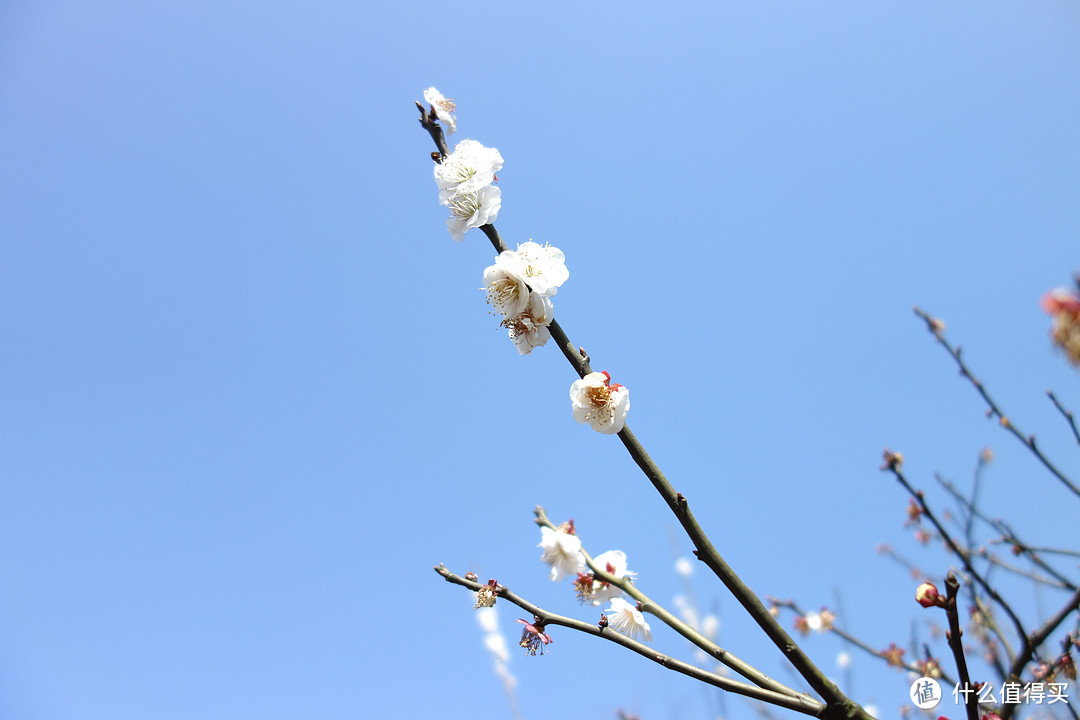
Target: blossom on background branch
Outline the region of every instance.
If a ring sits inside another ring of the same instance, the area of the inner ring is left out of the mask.
[[[1041,306],[1043,310],[1050,314],[1053,320],[1050,334],[1054,344],[1063,349],[1070,363],[1076,366],[1080,366],[1080,299],[1075,292],[1065,288],[1057,288],[1044,295],[1041,301]]]

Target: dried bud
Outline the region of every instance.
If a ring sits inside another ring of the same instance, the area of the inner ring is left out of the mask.
[[[1076,681],[1077,677],[1077,670],[1073,658],[1069,652],[1064,652],[1059,661],[1059,665],[1064,675],[1070,680]]]
[[[903,663],[902,658],[904,650],[896,646],[895,643],[890,643],[889,647],[881,651],[881,655],[885,658],[889,667],[902,667]]]
[[[478,581],[478,576],[474,572],[470,571],[465,574],[465,579],[471,581]]]
[[[906,511],[907,519],[904,526],[907,527],[919,523],[923,512],[921,506],[916,502],[914,498],[910,498]]]
[[[494,579],[490,579],[487,584],[481,587],[477,593],[477,600],[474,605],[474,609],[478,609],[484,607],[491,607],[495,605],[498,588],[498,582]]]
[[[884,448],[883,455],[884,463],[881,469],[884,470],[886,469],[894,471],[898,471],[903,462],[904,459],[901,453],[897,452],[891,452],[888,448]]]

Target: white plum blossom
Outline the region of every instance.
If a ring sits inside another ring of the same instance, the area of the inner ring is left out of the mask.
[[[619,632],[635,640],[640,636],[647,642],[651,640],[651,629],[641,612],[633,605],[624,599],[620,598],[611,599],[610,607],[605,612],[608,619],[609,625]]]
[[[689,577],[692,575],[694,568],[692,563],[687,557],[679,557],[675,563],[675,569],[676,573],[684,577]]]
[[[543,550],[542,559],[550,568],[550,576],[552,580],[557,582],[568,576],[574,577],[586,567],[581,550],[581,542],[579,537],[573,534],[541,527],[542,540],[539,545]]]
[[[604,434],[616,434],[623,429],[630,405],[628,389],[619,384],[610,385],[610,374],[605,371],[591,373],[573,383],[570,389],[570,394],[574,419],[580,423],[588,422],[593,429]]]
[[[626,556],[624,552],[617,550],[602,553],[594,558],[593,564],[618,579],[626,578],[633,579],[637,573],[628,570]],[[591,601],[594,606],[599,606],[613,599],[622,595],[622,591],[616,586],[594,579],[591,594]]]
[[[472,193],[492,184],[496,173],[503,167],[503,159],[496,148],[487,148],[477,141],[467,139],[460,142],[455,148],[454,152],[441,163],[435,165],[434,175],[439,191],[440,204],[447,204],[455,195]]]
[[[449,207],[451,216],[447,221],[447,227],[454,240],[459,242],[463,240],[465,231],[493,222],[496,218],[501,206],[501,190],[497,187],[488,185],[475,192],[453,195],[447,203]]]
[[[529,306],[530,292],[524,280],[510,269],[496,264],[485,268],[483,275],[484,288],[487,294],[487,302],[505,316],[514,317],[524,312]]]
[[[522,277],[533,291],[545,297],[555,296],[559,287],[569,278],[569,272],[565,265],[565,257],[562,251],[548,244],[542,245],[531,241],[519,245],[516,251],[507,250],[501,253],[496,260],[497,265],[504,267]]]
[[[444,96],[434,87],[429,87],[423,94],[426,103],[434,108],[437,118],[443,125],[445,129],[445,135],[448,136],[456,131],[456,119],[453,114],[456,108],[454,101]]]
[[[519,353],[523,355],[530,354],[533,348],[545,345],[550,336],[549,326],[553,319],[553,306],[551,300],[533,293],[528,295],[528,304],[525,310],[515,316],[504,319],[500,325],[508,329],[510,338],[514,343]]]

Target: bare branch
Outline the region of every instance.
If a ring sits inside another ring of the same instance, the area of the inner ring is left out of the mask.
[[[1047,395],[1061,414],[1065,417],[1069,424],[1076,442],[1080,445],[1080,430],[1077,425],[1075,418],[1072,412],[1063,407],[1056,396],[1052,391],[1047,390]]]
[[[1080,498],[1080,489],[1059,470],[1042,452],[1037,446],[1034,435],[1025,435],[1018,429],[990,396],[982,383],[971,372],[961,357],[961,349],[953,346],[944,338],[942,323],[917,307],[913,310],[926,324],[928,329],[934,336],[939,344],[947,350],[959,367],[961,375],[968,379],[989,407],[989,416],[998,418],[1000,425],[1006,429],[1034,454],[1037,459],[1063,484]]]

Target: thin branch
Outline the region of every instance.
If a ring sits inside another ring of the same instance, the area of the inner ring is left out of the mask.
[[[1018,567],[1006,562],[1001,558],[982,549],[976,554],[988,562],[992,566],[998,567],[1007,572],[1030,580],[1035,583],[1056,589],[1063,590],[1074,590],[1077,586],[1054,579],[1040,575],[1035,572]]]
[[[592,557],[582,545],[581,551],[589,568],[597,580],[617,587],[640,603],[640,609],[655,616],[700,649],[758,686],[795,697],[802,694],[777,681],[719,646],[700,633],[697,629],[682,621],[646,595],[626,577],[618,578],[610,574],[594,562]],[[537,525],[558,531],[558,527],[550,521],[543,508],[538,506],[534,511]]]
[[[999,419],[1000,424],[1025,445],[1052,474],[1074,494],[1080,497],[1080,489],[1061,472],[1042,452],[1037,446],[1034,435],[1024,435],[1012,422],[989,395],[982,382],[973,375],[961,357],[961,349],[953,346],[944,338],[942,323],[917,307],[913,310],[926,324],[928,329],[953,358],[960,370],[961,375],[969,380],[989,407],[988,415]]]
[[[1065,418],[1069,424],[1076,442],[1080,445],[1080,430],[1077,425],[1075,418],[1072,412],[1063,407],[1056,396],[1052,391],[1047,390],[1047,395],[1058,410]]]
[[[995,544],[1006,543],[1018,546],[1022,551],[1027,552],[1059,555],[1080,558],[1080,551],[1068,550],[1067,549],[1033,546],[1025,544],[1012,537],[1005,536],[988,541]],[[1072,589],[1072,583],[1069,588]]]
[[[1025,646],[1012,662],[1007,680],[1014,680],[1018,681],[1024,668],[1033,658],[1037,650],[1049,636],[1071,613],[1080,609],[1080,589],[1077,589],[1060,610],[1029,637],[1024,638]],[[1013,713],[1014,706],[1006,706],[1001,714],[1002,720],[1008,720]]]
[[[1025,572],[1017,568],[1013,568],[985,553],[980,554],[993,563],[1034,580],[1053,586],[1071,590],[1076,589],[1076,584],[1041,559],[1036,553],[1041,548],[1032,548],[1020,540],[1008,524],[999,519],[988,517],[976,508],[965,498],[959,492],[951,482],[935,473],[935,478],[944,489],[965,507],[966,511],[984,522],[996,532],[1002,535],[1001,539],[989,541],[993,543],[1007,542],[1027,556],[1032,563],[1054,578],[1055,582]],[[1080,556],[1080,554],[1062,550],[1062,554],[1072,554]]]
[[[1000,596],[972,564],[970,554],[958,545],[935,515],[926,502],[922,492],[914,490],[900,469],[901,460],[898,455],[885,450],[885,464],[881,469],[890,471],[909,493],[919,504],[924,515],[930,520],[949,548],[961,561],[972,578],[1006,613],[1012,621],[1020,637],[1026,639],[1026,634],[1022,622],[1009,605]]]
[[[827,708],[824,704],[805,695],[794,696],[775,692],[729,679],[657,652],[649,646],[630,639],[611,629],[551,613],[529,602],[500,584],[496,592],[497,596],[508,601],[529,613],[545,626],[561,626],[613,642],[669,669],[688,676],[721,689],[812,716],[821,717]],[[433,569],[448,582],[462,586],[474,591],[479,591],[483,584],[452,574],[442,564]]]
[[[834,624],[822,629],[833,633],[845,641],[872,656],[885,661],[894,667],[908,671],[920,676],[926,674],[926,669],[913,663],[898,662],[880,650],[875,648]],[[806,613],[792,600],[782,600],[771,598],[772,602],[779,607],[787,608],[799,615],[805,617]],[[934,661],[938,666],[941,679],[948,684],[954,684],[952,678]],[[927,658],[933,660],[928,648],[926,648]]]

